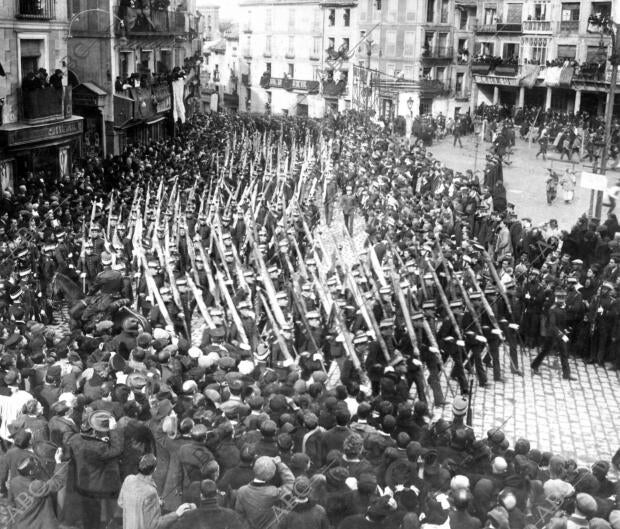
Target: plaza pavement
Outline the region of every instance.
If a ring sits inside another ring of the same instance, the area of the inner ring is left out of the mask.
[[[531,146],[526,142],[517,137],[510,165],[503,166],[504,182],[507,192],[507,200],[515,204],[519,218],[530,217],[535,225],[542,224],[553,218],[557,220],[561,229],[570,230],[578,217],[584,213],[588,213],[590,200],[590,190],[580,187],[581,171],[592,171],[590,161],[584,165],[577,162],[577,157],[573,156],[574,164],[559,159],[560,155],[550,145],[546,162],[535,156],[538,151],[538,144],[534,142]],[[475,143],[473,135],[462,137],[463,148],[453,147],[453,136],[448,136],[429,147],[435,158],[445,163],[447,167],[462,172],[468,169],[476,169],[481,172],[485,164],[485,157],[491,144],[487,142],[480,142],[478,149],[477,164]],[[558,187],[558,197],[552,205],[548,205],[546,199],[546,182],[548,175],[547,167],[562,174],[567,167],[575,170],[577,177],[574,201],[566,205],[562,199],[561,191]],[[620,172],[607,170],[608,186],[615,184],[620,177]],[[603,207],[603,220],[607,210]]]

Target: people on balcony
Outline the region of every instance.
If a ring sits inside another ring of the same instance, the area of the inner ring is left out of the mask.
[[[39,68],[37,72],[29,72],[22,81],[22,91],[29,92],[44,88],[51,87],[62,90],[63,86],[62,81],[63,74],[61,70],[55,70],[54,74],[48,79],[48,74],[45,68]]]
[[[50,86],[51,86],[56,89],[62,89],[63,85],[62,78],[63,80],[63,74],[62,70],[58,69],[56,69],[53,75],[50,77],[49,82]]]

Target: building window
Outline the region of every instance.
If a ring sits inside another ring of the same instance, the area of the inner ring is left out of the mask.
[[[321,71],[319,66],[317,65],[313,65],[312,68],[313,76],[313,80],[319,80],[321,79],[321,75],[320,73]]]
[[[455,86],[455,91],[458,95],[463,93],[464,85],[463,86],[464,78],[464,73],[457,73],[456,77]]]
[[[487,25],[491,25],[496,23],[497,22],[497,18],[496,14],[497,12],[495,8],[486,8],[484,12],[484,24]]]
[[[403,77],[408,80],[412,80],[413,78],[413,65],[409,64],[405,64],[403,70]]]
[[[519,44],[513,43],[504,43],[503,48],[503,53],[502,58],[507,59],[518,58],[519,52]]]
[[[344,11],[343,20],[345,28],[350,26],[350,16],[351,10],[348,8],[347,7]]]
[[[392,57],[396,55],[396,50],[397,30],[390,30],[386,32],[386,48],[385,50],[386,56]]]
[[[427,6],[426,21],[430,23],[434,22],[435,1],[436,0],[428,0],[427,2]]]
[[[265,71],[270,73],[270,75],[272,70],[272,66],[271,62],[266,62],[265,65]]]
[[[294,78],[295,71],[294,69],[294,65],[293,63],[289,63],[288,66],[288,77],[292,79]]]
[[[266,32],[271,32],[272,30],[272,10],[270,9],[266,9],[265,14],[265,26]]]
[[[398,0],[389,0],[389,2],[387,6],[387,16],[388,20],[393,21],[397,20],[398,8]]]
[[[320,55],[321,49],[321,44],[322,40],[321,37],[314,37],[313,40],[313,50],[312,48],[313,55],[317,56]]]
[[[462,10],[459,10],[460,15],[459,18],[459,29],[464,30],[466,29],[468,20],[468,13],[466,10],[460,9]]]
[[[509,3],[508,6],[504,22],[508,24],[521,24],[523,17],[523,3]]]
[[[563,3],[562,6],[561,17],[561,21],[565,22],[572,21],[579,21],[580,15],[580,3]]]
[[[368,9],[368,4],[365,0],[361,0],[359,3],[359,8],[358,6],[359,12],[359,20],[361,21],[365,21],[367,17]]]
[[[160,59],[157,66],[157,73],[165,73],[170,72],[173,66],[172,63],[172,54],[171,50],[162,49],[160,52]]]
[[[331,9],[329,10],[328,21],[328,26],[333,27],[335,26],[336,17],[336,13],[335,9]]]
[[[333,50],[335,47],[335,38],[333,37],[329,37],[328,40],[328,49]]]
[[[574,60],[576,57],[576,45],[558,45],[557,50],[557,55],[558,59],[567,60]]]
[[[44,40],[26,39],[20,39],[20,62],[22,79],[31,73],[36,73],[39,68],[45,66],[42,61],[44,44]]]
[[[288,21],[289,33],[294,33],[295,31],[295,11],[293,8],[289,8],[288,13]]]
[[[548,3],[544,2],[546,3],[537,3],[534,5],[533,16],[534,20],[538,21],[542,21],[547,20],[547,7]]]
[[[415,32],[405,32],[404,37],[404,42],[403,55],[406,57],[413,57],[415,53],[415,48],[414,50],[415,42]]]
[[[141,50],[140,55],[140,67],[144,70],[148,70],[152,71],[152,57],[153,53],[152,50]]]
[[[533,38],[525,41],[524,43],[526,47],[527,51],[526,53],[524,49],[524,56],[528,59],[530,63],[544,65],[547,59],[547,39],[543,38]]]
[[[445,67],[437,67],[436,72],[436,79],[443,82],[445,77]]]
[[[265,40],[265,53],[271,54],[272,50],[272,36],[270,35],[266,35]]]
[[[494,54],[494,44],[491,42],[477,42],[476,45],[476,55],[480,55],[493,56]]]
[[[442,0],[441,14],[441,18],[440,22],[443,23],[448,23],[449,15],[449,0]]]
[[[293,36],[289,36],[288,39],[288,49],[287,53],[290,55],[294,55],[295,47],[295,37]]]
[[[121,79],[126,79],[129,77],[131,66],[131,58],[134,52],[130,51],[120,51],[119,56],[119,72]]]

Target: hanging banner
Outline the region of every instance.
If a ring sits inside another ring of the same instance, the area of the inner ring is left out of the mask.
[[[172,81],[173,117],[175,123],[179,118],[183,124],[186,120],[185,113],[185,106],[183,98],[184,98],[185,80],[181,78]]]

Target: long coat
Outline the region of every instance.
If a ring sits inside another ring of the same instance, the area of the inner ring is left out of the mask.
[[[94,498],[108,498],[115,497],[121,489],[120,466],[119,462],[124,446],[124,438],[122,430],[112,430],[108,442],[92,436],[84,434],[74,435],[68,442],[76,465],[76,488],[79,493]]]

